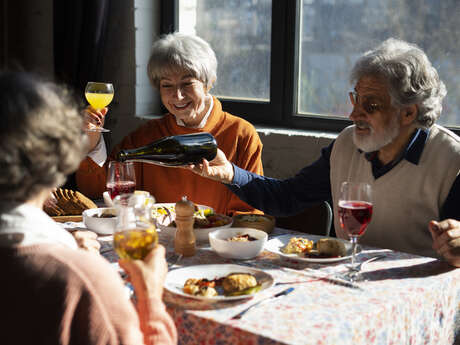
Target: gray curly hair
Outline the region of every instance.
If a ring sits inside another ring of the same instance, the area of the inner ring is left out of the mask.
[[[389,91],[392,101],[392,105],[396,107],[401,107],[413,104],[416,104],[418,108],[418,115],[416,121],[419,127],[423,127],[427,128],[433,125],[440,115],[442,110],[442,101],[447,93],[445,85],[440,79],[436,70],[432,65],[425,53],[417,46],[395,38],[389,38],[374,49],[367,52],[357,61],[352,70],[350,80],[352,84],[356,83],[361,77],[372,75],[382,77],[388,81]]]
[[[71,99],[70,94],[64,87],[42,81],[36,77],[23,72],[1,72],[0,77],[0,151],[0,199],[23,202],[35,196],[45,188],[60,186],[64,183],[68,174],[76,170],[79,164],[85,155],[87,146],[87,139],[82,129],[82,117]]]
[[[217,77],[217,61],[216,56],[210,45],[200,37],[181,33],[175,32],[163,36],[153,44],[147,68],[148,75],[151,82],[154,87],[159,88],[160,80],[168,73],[180,71],[186,71],[199,80],[204,83],[209,90]]]

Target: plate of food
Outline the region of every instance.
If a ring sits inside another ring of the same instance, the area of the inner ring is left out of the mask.
[[[208,234],[213,231],[222,228],[231,227],[233,220],[231,217],[221,214],[215,213],[213,209],[207,206],[201,205],[195,205],[194,224],[194,228],[196,240],[201,242],[208,241]],[[175,203],[157,203],[153,205],[153,217],[155,220],[157,228],[162,232],[172,237],[175,233],[176,228],[175,219]]]
[[[211,301],[229,301],[250,298],[260,292],[273,286],[274,280],[271,275],[263,271],[253,268],[239,265],[229,264],[212,264],[208,265],[202,265],[190,266],[177,269],[168,272],[165,282],[165,289],[172,293],[190,298]]]
[[[282,257],[286,258],[295,259],[299,261],[321,263],[331,263],[345,260],[351,258],[352,250],[352,246],[350,242],[342,239],[315,235],[305,234],[295,236],[287,234],[279,236],[268,241],[265,246],[265,249]]]

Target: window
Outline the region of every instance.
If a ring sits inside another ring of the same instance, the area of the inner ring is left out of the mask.
[[[221,99],[225,109],[254,123],[300,128],[331,130],[339,130],[350,123],[347,118],[351,108],[347,92],[353,87],[348,80],[350,70],[358,55],[389,37],[397,37],[417,44],[425,51],[446,85],[448,92],[443,105],[443,114],[437,122],[456,129],[460,128],[460,44],[460,27],[457,22],[460,15],[460,2],[455,0],[261,0],[163,0],[163,31],[168,33],[172,29],[199,35],[209,42],[215,51],[218,59],[218,80],[212,93]]]

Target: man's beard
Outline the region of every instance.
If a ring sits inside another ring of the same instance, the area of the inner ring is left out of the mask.
[[[399,114],[393,117],[387,127],[382,132],[377,134],[373,128],[366,122],[360,121],[355,121],[355,126],[366,127],[370,129],[370,134],[366,135],[361,135],[356,133],[356,130],[354,130],[353,135],[353,141],[356,146],[361,150],[365,152],[372,152],[380,150],[383,147],[389,144],[399,135],[400,131],[399,120],[400,116]]]

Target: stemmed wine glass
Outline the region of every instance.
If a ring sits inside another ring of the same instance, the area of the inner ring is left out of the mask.
[[[100,110],[104,108],[110,104],[114,96],[114,89],[112,83],[96,82],[88,82],[85,89],[85,96],[89,104],[96,110]],[[100,126],[94,125],[87,131],[106,132],[110,131]]]
[[[136,185],[136,182],[134,166],[132,162],[128,162],[110,161],[108,167],[106,186],[108,192],[112,200],[118,195],[123,194],[130,193],[134,193]]]
[[[342,229],[348,234],[352,247],[351,265],[349,267],[349,272],[343,277],[351,281],[357,281],[362,280],[359,268],[356,264],[356,252],[358,239],[366,230],[367,226],[371,220],[373,210],[371,186],[369,184],[360,182],[342,182],[340,196],[338,203],[338,212]]]

